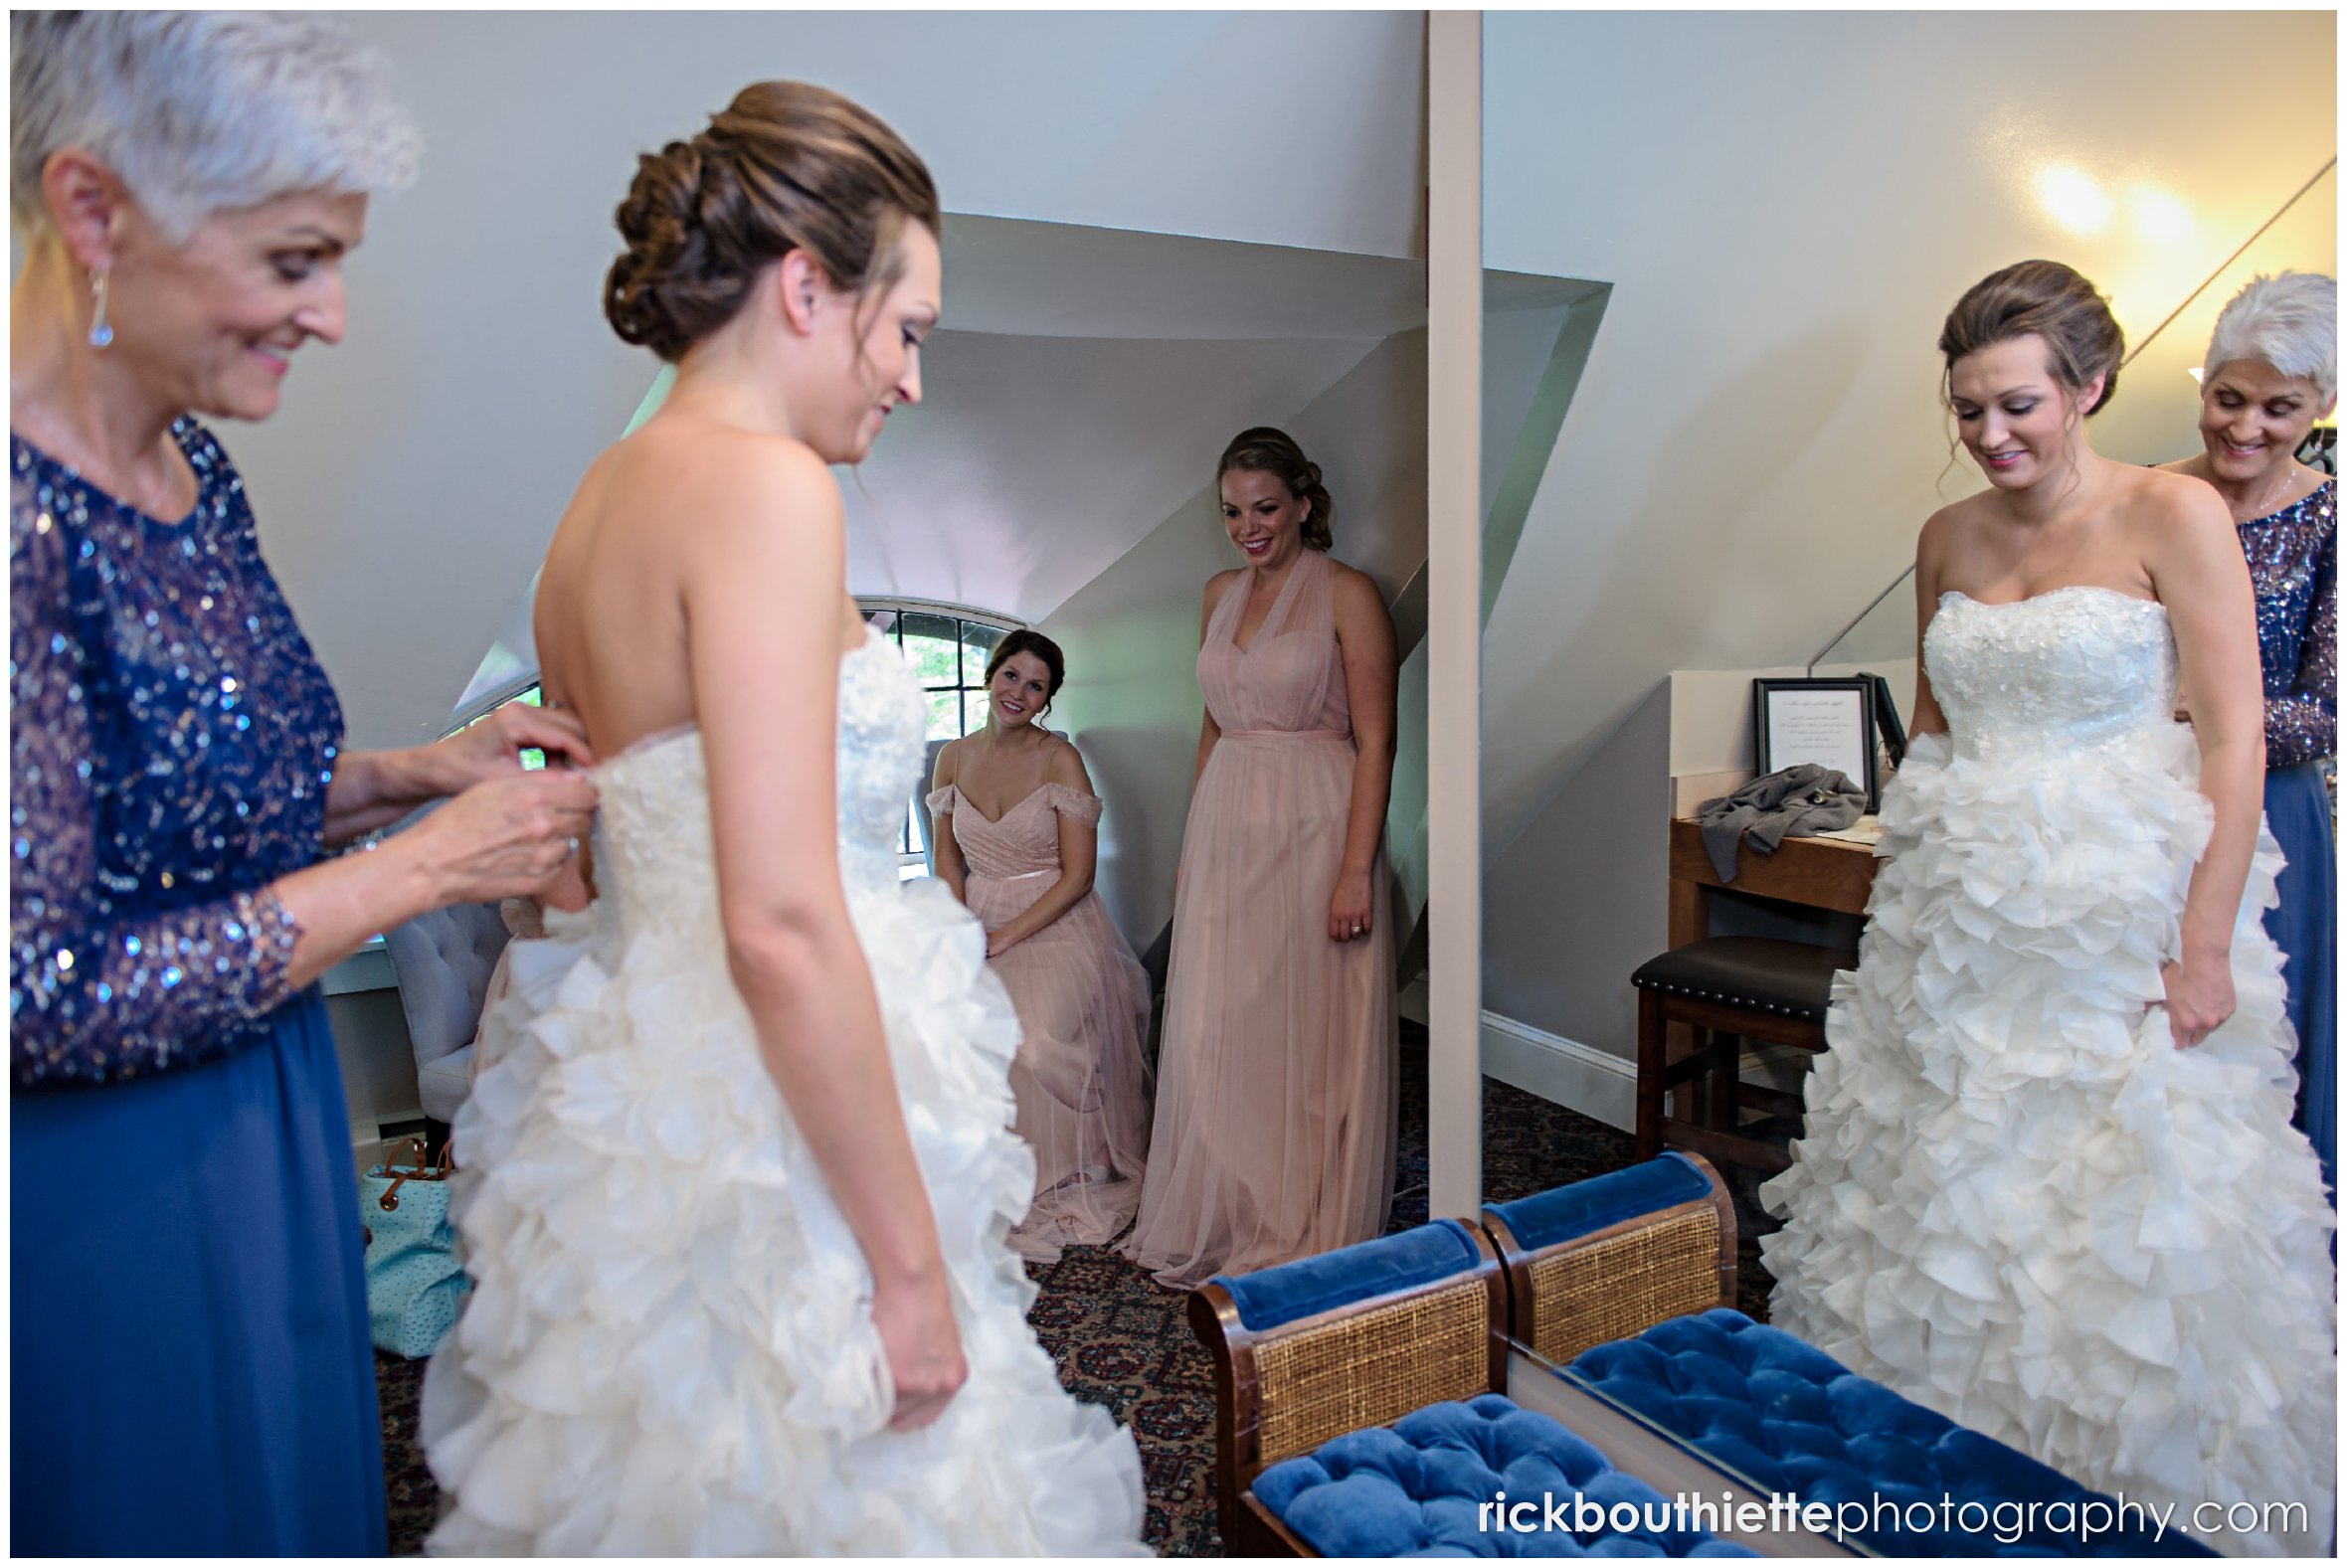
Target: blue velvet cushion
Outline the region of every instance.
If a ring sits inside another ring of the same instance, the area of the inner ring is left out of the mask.
[[[2214,1555],[2173,1526],[2160,1534],[2136,1511],[2080,1538],[2077,1509],[2112,1501],[2032,1459],[1865,1379],[1795,1336],[1722,1308],[1660,1323],[1636,1338],[1596,1346],[1572,1362],[1568,1375],[1649,1420],[1694,1450],[1766,1490],[1797,1494],[1803,1502],[1850,1503],[1848,1538],[1884,1555]],[[1903,1526],[1877,1511],[1891,1506],[1903,1510]]]
[[[1701,1169],[1684,1154],[1668,1152],[1658,1158],[1614,1172],[1576,1182],[1492,1208],[1505,1219],[1524,1250],[1535,1251],[1592,1233],[1622,1221],[1709,1198],[1713,1188]]]
[[[1213,1281],[1229,1290],[1243,1325],[1254,1332],[1269,1329],[1351,1303],[1431,1284],[1474,1270],[1481,1256],[1465,1224],[1446,1218],[1409,1230],[1240,1277],[1214,1276]]]
[[[1467,1403],[1446,1402],[1423,1407],[1387,1428],[1368,1428],[1337,1438],[1313,1454],[1269,1467],[1255,1480],[1253,1491],[1269,1510],[1315,1550],[1332,1557],[1460,1556],[1749,1556],[1754,1554],[1700,1529],[1678,1529],[1663,1494],[1613,1468],[1601,1453],[1548,1417],[1522,1409],[1504,1396],[1487,1394]],[[1530,1528],[1513,1529],[1487,1506],[1502,1498],[1534,1505],[1518,1518]],[[1615,1529],[1614,1510],[1623,1503],[1639,1513],[1636,1528]],[[1571,1527],[1570,1512],[1585,1498],[1586,1530]],[[1551,1514],[1567,1520],[1562,1528],[1546,1528]]]

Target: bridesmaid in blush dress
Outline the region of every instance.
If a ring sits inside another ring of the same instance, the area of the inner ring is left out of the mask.
[[[1398,1044],[1391,928],[1380,840],[1392,770],[1396,665],[1391,621],[1372,580],[1329,557],[1333,507],[1319,471],[1283,432],[1259,428],[1236,436],[1217,467],[1225,527],[1248,563],[1207,583],[1197,674],[1206,709],[1179,872],[1150,1178],[1127,1254],[1171,1288],[1191,1288],[1216,1274],[1249,1272],[1367,1239],[1383,1231],[1392,1195]]]
[[[988,665],[989,719],[983,730],[947,745],[938,757],[931,794],[935,870],[989,930],[989,962],[1015,1004],[1023,1037],[1009,1074],[1015,1105],[1014,1131],[1032,1147],[1036,1158],[1035,1205],[1007,1240],[1024,1259],[1053,1263],[1067,1244],[1106,1245],[1131,1224],[1140,1200],[1149,1132],[1150,1077],[1143,1053],[1151,1005],[1146,973],[1092,888],[1101,802],[1093,792],[1077,748],[1039,724],[1066,673],[1061,649],[1042,634],[1021,628],[1003,637]]]

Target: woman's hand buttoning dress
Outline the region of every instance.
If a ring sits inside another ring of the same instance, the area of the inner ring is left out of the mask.
[[[347,1115],[318,976],[376,932],[446,902],[537,892],[589,821],[594,791],[577,776],[528,776],[479,740],[391,753],[345,752],[336,696],[262,556],[242,479],[203,419],[265,420],[276,410],[293,352],[343,331],[342,261],[362,235],[369,191],[405,181],[416,143],[377,59],[328,23],[291,14],[17,12],[11,19],[15,225],[26,256],[12,295],[11,505],[11,1545],[34,1555],[371,1555],[385,1549],[385,1496]],[[462,797],[374,852],[321,862],[322,851],[461,789]],[[546,721],[530,739],[590,762],[572,727]]]
[[[941,750],[926,804],[933,816],[936,872],[988,927],[991,963],[1017,1007],[1022,1039],[1010,1071],[1017,1133],[1035,1152],[1034,1204],[1009,1239],[1024,1258],[1055,1262],[1065,1244],[1105,1246],[1130,1226],[1139,1206],[1150,1126],[1151,1076],[1143,1053],[1151,1007],[1147,974],[1092,887],[1101,805],[1075,746],[1039,725],[1067,672],[1059,646],[1036,631],[1010,631],[993,649],[987,671],[987,725]]]
[[[1393,762],[1395,661],[1393,626],[1372,580],[1329,557],[1333,508],[1318,469],[1283,432],[1257,428],[1234,439],[1217,468],[1225,528],[1247,562],[1206,587],[1196,672],[1205,701],[1198,769],[1181,854],[1149,1176],[1136,1229],[1121,1249],[1171,1287],[1189,1288],[1216,1274],[1249,1272],[1370,1238],[1383,1231],[1392,1195],[1398,1045],[1391,922],[1381,836]]]
[[[1963,296],[1942,331],[1949,409],[1990,488],[1931,517],[1917,542],[1920,661],[1913,744],[1883,803],[1885,839],[1858,969],[1839,978],[1791,1168],[1761,1189],[1784,1228],[1763,1241],[1775,1321],[1854,1368],[2095,1488],[2147,1504],[2270,1503],[2250,1530],[2201,1532],[2226,1551],[2316,1551],[2329,1540],[2335,1436],[2333,1222],[2312,1148],[2290,1124],[2292,1077],[2279,955],[2259,924],[2280,860],[2258,816],[2261,710],[2251,579],[2223,509],[2205,485],[2095,454],[2083,423],[2109,394],[2122,348],[2117,326],[2092,286],[2065,265],[2037,261],[1994,274]],[[2195,724],[2173,721],[2181,691]]]

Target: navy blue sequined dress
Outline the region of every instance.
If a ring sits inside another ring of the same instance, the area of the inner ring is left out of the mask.
[[[21,1554],[381,1554],[386,1506],[352,1159],[340,1071],[320,992],[287,987],[293,925],[267,886],[318,857],[342,719],[335,696],[261,557],[241,480],[207,431],[185,420],[174,431],[200,481],[194,513],[167,524],[118,501],[11,436],[11,1548]]]
[[[2313,1143],[2335,1200],[2337,1097],[2336,1050],[2336,849],[2330,802],[2320,764],[2336,752],[2336,563],[2337,481],[2331,478],[2299,502],[2238,527],[2255,581],[2265,705],[2266,772],[2263,809],[2288,863],[2278,885],[2279,905],[2265,913],[2265,928],[2284,955],[2289,1015],[2298,1035],[2299,1095],[2296,1122]]]

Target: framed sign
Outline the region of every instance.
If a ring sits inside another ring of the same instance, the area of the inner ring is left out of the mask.
[[[1813,763],[1842,773],[1865,790],[1869,812],[1880,805],[1880,779],[1877,756],[1876,677],[1862,676],[1850,678],[1756,678],[1753,682],[1753,725],[1756,773],[1763,776],[1790,767]]]

